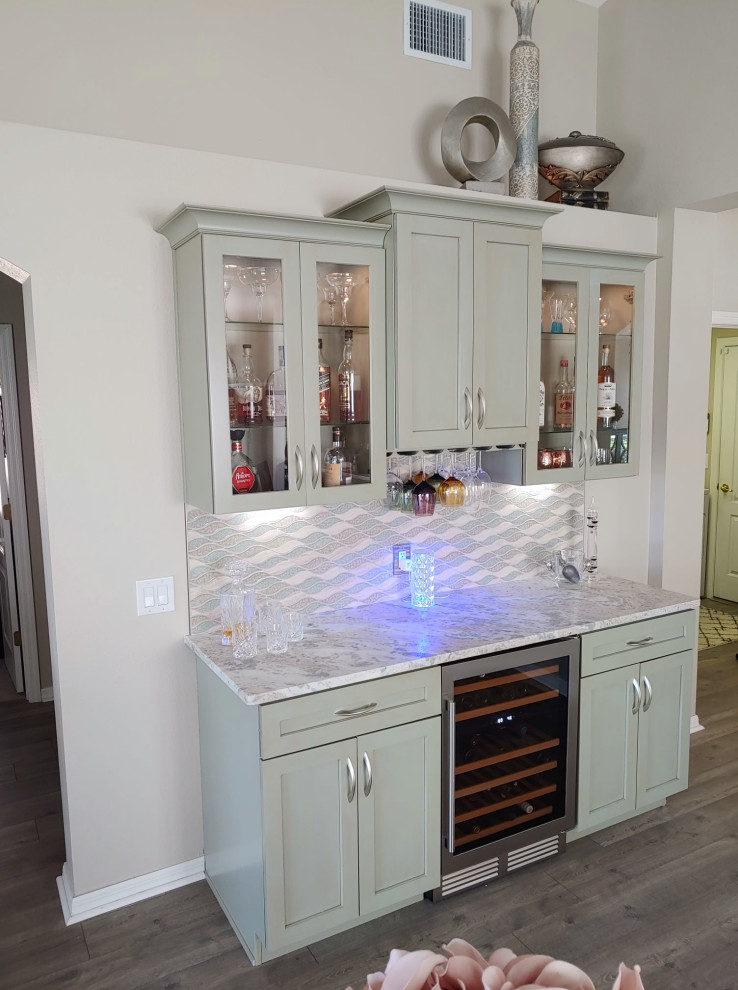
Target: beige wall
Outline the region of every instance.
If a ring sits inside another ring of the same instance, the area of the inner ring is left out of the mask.
[[[473,50],[471,71],[403,55],[403,0],[155,0],[129,0],[125,4],[82,0],[4,0],[1,24],[6,41],[0,71],[0,119],[247,157],[435,183],[450,181],[440,161],[440,128],[449,109],[467,96],[487,96],[507,109],[509,86],[509,52],[517,37],[516,19],[508,0],[465,0],[461,5],[473,11]],[[535,13],[533,34],[542,51],[540,128],[543,139],[595,128],[596,93],[597,11],[575,0],[545,0]]]
[[[731,124],[735,117],[735,95],[738,90],[738,61],[734,55],[738,30],[738,4],[728,0],[607,0],[599,14],[599,77],[597,115],[598,132],[616,141],[627,155],[606,185],[623,210],[655,214],[674,206],[685,207],[738,193],[735,163],[738,158],[738,130]]]
[[[738,210],[731,210],[718,214],[715,219],[715,241],[713,283],[713,311],[738,314]]]

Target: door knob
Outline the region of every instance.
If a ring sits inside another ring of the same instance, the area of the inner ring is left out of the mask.
[[[733,491],[733,490],[728,484],[724,483],[720,486],[720,490],[724,493],[734,492]]]

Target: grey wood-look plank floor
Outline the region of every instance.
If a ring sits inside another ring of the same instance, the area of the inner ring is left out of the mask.
[[[642,964],[645,990],[737,990],[738,972],[738,644],[728,644],[699,654],[698,711],[704,730],[691,738],[691,781],[689,790],[670,799],[666,807],[573,843],[563,855],[528,868],[513,876],[435,904],[423,902],[265,965],[252,968],[204,881],[72,926],[64,926],[55,883],[64,858],[53,704],[28,705],[0,687],[0,989],[7,990],[340,990],[364,987],[366,974],[383,968],[391,947],[436,949],[453,936],[465,937],[485,953],[504,944],[519,952],[543,952],[573,961],[590,974],[598,990],[610,990],[619,961]]]

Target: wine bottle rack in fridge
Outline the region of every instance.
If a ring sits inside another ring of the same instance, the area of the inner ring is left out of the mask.
[[[573,638],[447,665],[443,671],[444,724],[442,885],[432,895],[436,899],[501,875],[564,850],[566,831],[575,825],[576,761],[578,719],[579,639]]]

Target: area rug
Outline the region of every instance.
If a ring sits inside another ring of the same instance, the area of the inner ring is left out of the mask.
[[[738,642],[738,615],[720,611],[703,605],[700,610],[698,641],[698,649],[702,650],[732,642]]]

